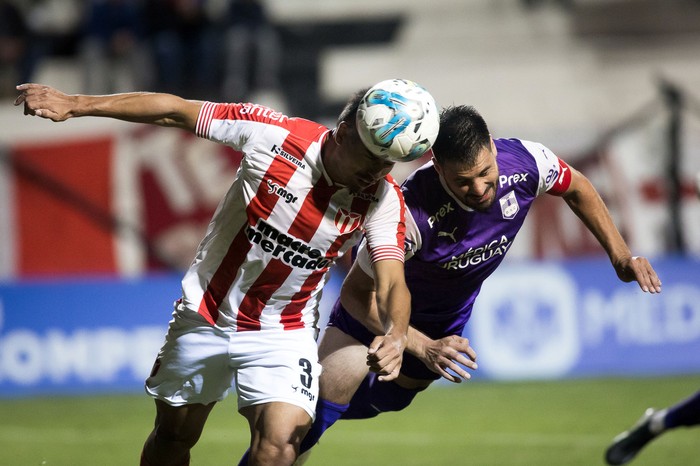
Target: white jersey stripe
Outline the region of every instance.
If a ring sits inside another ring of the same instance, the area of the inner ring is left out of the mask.
[[[205,102],[201,108],[200,111],[195,130],[195,134],[200,137],[205,137],[208,135],[213,115],[215,105],[209,102]]]
[[[229,145],[245,155],[236,179],[217,209],[192,265],[183,279],[183,305],[192,312],[198,312],[213,325],[238,331],[249,330],[279,331],[312,327],[317,323],[321,291],[333,263],[353,246],[366,231],[370,244],[380,252],[387,247],[390,252],[379,255],[398,259],[398,250],[403,248],[404,227],[401,209],[403,198],[387,178],[359,194],[331,182],[323,163],[322,148],[329,134],[328,128],[307,120],[288,117],[260,106],[248,104],[216,104],[204,103],[196,127],[197,134],[211,140]]]

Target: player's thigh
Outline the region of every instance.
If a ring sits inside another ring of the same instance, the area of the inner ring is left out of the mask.
[[[149,395],[172,406],[195,404],[207,405],[224,399],[233,383],[235,369],[230,365],[229,347],[230,337],[228,333],[216,328],[183,315],[179,309],[170,323],[166,340],[158,355],[151,374],[146,381],[146,390]]]
[[[163,401],[156,399],[156,430],[159,435],[163,436],[175,441],[180,441],[194,445],[201,435],[203,428],[210,413],[216,403],[214,402],[206,405],[200,404],[194,404],[178,406],[172,406]]]
[[[253,332],[239,332],[231,337],[231,351],[232,363],[236,368],[236,385],[239,411],[249,406],[281,402],[302,408],[313,419],[319,394],[319,381],[321,369],[318,359],[318,350],[313,329],[300,329],[275,333]]]
[[[366,363],[367,355],[367,347],[349,335],[334,327],[328,327],[325,332],[319,345],[319,356],[322,368],[320,387],[321,398],[340,404],[347,404],[362,381],[368,373],[368,367]]]

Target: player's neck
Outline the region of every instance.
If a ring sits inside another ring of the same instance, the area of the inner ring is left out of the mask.
[[[329,131],[323,142],[321,152],[321,158],[323,169],[329,180],[332,184],[340,186],[345,186],[338,181],[343,179],[338,172],[339,164],[335,163],[335,157],[338,155],[336,150],[338,146],[332,137],[333,133]]]

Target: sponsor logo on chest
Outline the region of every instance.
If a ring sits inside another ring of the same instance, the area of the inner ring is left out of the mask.
[[[428,218],[428,223],[430,228],[432,229],[436,223],[443,219],[449,213],[455,211],[451,201],[449,201],[440,207],[437,212],[432,215]]]
[[[499,187],[503,188],[505,186],[510,186],[518,183],[522,181],[526,181],[529,173],[518,173],[511,175],[499,175]]]
[[[276,155],[281,157],[286,160],[292,163],[298,167],[302,169],[306,169],[306,165],[298,158],[283,149],[275,144],[270,149],[271,152]]]
[[[288,234],[282,232],[271,225],[260,219],[255,226],[249,225],[246,229],[246,235],[251,243],[259,246],[264,252],[269,253],[275,258],[293,267],[310,270],[319,270],[324,269],[332,264],[333,260],[325,257],[323,252],[317,248],[313,248],[308,244]]]
[[[290,192],[284,187],[276,183],[275,183],[268,179],[266,181],[268,188],[268,194],[275,194],[285,201],[287,203],[295,203],[297,200],[297,196]]]

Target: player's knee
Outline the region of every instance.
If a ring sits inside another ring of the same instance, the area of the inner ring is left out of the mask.
[[[156,435],[155,442],[158,448],[174,450],[189,451],[197,442],[200,436],[186,435],[181,435],[171,432],[158,432]]]
[[[296,459],[297,451],[297,447],[293,444],[288,442],[276,441],[268,439],[262,439],[255,447],[250,450],[250,463],[260,465],[278,465],[293,464]]]
[[[154,443],[157,448],[188,451],[197,443],[201,435],[201,431],[189,428],[179,428],[162,424],[157,426],[154,432]]]
[[[351,401],[349,409],[343,414],[342,419],[363,419],[375,417],[382,412],[400,411],[407,407],[422,389],[410,389],[404,388],[393,382],[381,382],[377,380],[376,375],[370,374],[363,382],[356,392]]]
[[[417,394],[423,390],[415,389],[409,389],[401,387],[393,381],[387,382],[383,382],[375,381],[371,391],[371,404],[379,413],[383,412],[400,411],[409,406]]]

